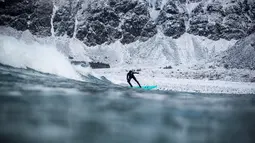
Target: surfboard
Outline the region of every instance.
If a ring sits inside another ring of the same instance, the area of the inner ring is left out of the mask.
[[[151,90],[157,88],[157,85],[152,85],[154,86],[142,86],[141,85],[142,89],[147,90]],[[133,86],[133,88],[141,88],[138,86]]]

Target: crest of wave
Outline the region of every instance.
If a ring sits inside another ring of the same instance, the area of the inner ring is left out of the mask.
[[[78,80],[82,80],[74,69],[70,62],[69,62],[67,57],[57,50],[56,45],[52,42],[51,38],[36,38],[28,31],[22,32],[16,31],[10,28],[1,28],[0,35],[0,63],[14,67],[21,68],[30,68],[41,72],[53,74],[64,77]]]

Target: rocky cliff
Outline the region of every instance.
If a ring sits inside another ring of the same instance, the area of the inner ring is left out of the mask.
[[[22,31],[29,30],[32,34],[40,36],[50,36],[51,34],[51,19],[52,15],[53,5],[51,1],[39,0],[3,0],[5,1],[0,1],[0,26],[9,26]]]
[[[157,0],[152,2],[148,0],[81,0],[77,1],[67,0],[5,0],[0,2],[0,26],[10,26],[18,30],[28,30],[35,35],[42,36],[62,36],[75,37],[80,40],[86,45],[91,46],[114,43],[117,40],[124,44],[128,44],[137,41],[145,41],[149,39],[159,32],[169,37],[178,38],[186,32],[195,35],[204,36],[214,40],[217,40],[221,38],[229,40],[232,39],[240,39],[249,35],[255,31],[255,0],[191,0]]]
[[[255,34],[252,34],[248,36],[247,37],[240,40],[234,46],[227,50],[223,53],[222,54],[220,58],[220,63],[226,68],[248,69],[255,70]]]
[[[224,1],[217,1],[211,2],[205,3],[207,2],[202,2],[191,12],[189,22],[190,28],[189,26],[188,32],[196,35],[205,36],[212,39],[217,40],[220,38],[229,39],[227,40],[234,39],[239,39],[249,35],[250,34],[255,31],[255,26],[254,28],[255,20],[255,1],[251,0],[228,0]]]
[[[150,15],[148,9],[148,3],[144,2],[140,2],[135,0],[134,1],[128,0],[112,0],[102,1],[94,1],[88,4],[87,9],[83,9],[80,16],[78,13],[78,17],[82,17],[77,27],[77,32],[76,37],[87,45],[92,46],[105,43],[111,43],[119,39],[123,44],[131,43],[137,40],[146,40],[153,36],[157,33],[155,22],[150,19]]]

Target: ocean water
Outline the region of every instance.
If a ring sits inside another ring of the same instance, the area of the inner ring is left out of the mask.
[[[0,141],[4,143],[50,143],[124,143],[192,143],[254,143],[255,141],[255,95],[236,95],[210,94],[167,92],[158,90],[148,91],[115,85],[104,79],[98,79],[92,76],[83,77],[85,81],[79,81],[53,75],[49,74],[41,73],[31,69],[21,69],[0,65]]]

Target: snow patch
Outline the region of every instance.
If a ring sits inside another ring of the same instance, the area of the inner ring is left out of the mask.
[[[192,10],[196,8],[200,3],[198,1],[197,3],[187,2],[186,4],[186,8],[189,15],[191,14]]]
[[[54,25],[53,22],[56,12],[58,9],[58,8],[53,2],[53,11],[51,19],[51,33],[52,37],[55,37]]]
[[[147,0],[147,1],[152,7],[149,8],[149,12],[152,19],[153,20],[155,21],[158,17],[160,12],[160,10],[156,10],[156,8],[155,7],[157,6],[155,6],[157,1],[158,0]]]
[[[108,45],[101,45],[93,47],[88,47],[84,46],[86,55],[93,61],[107,63],[111,65],[111,67],[126,66],[149,67],[157,67],[171,65],[181,65],[189,66],[195,64],[208,60],[212,57],[226,50],[237,42],[234,40],[229,41],[222,39],[215,41],[211,40],[205,37],[197,36],[192,35],[187,33],[183,35],[177,39],[170,38],[159,32],[159,33],[145,42],[137,41],[133,43],[124,45],[118,41],[112,44]]]

